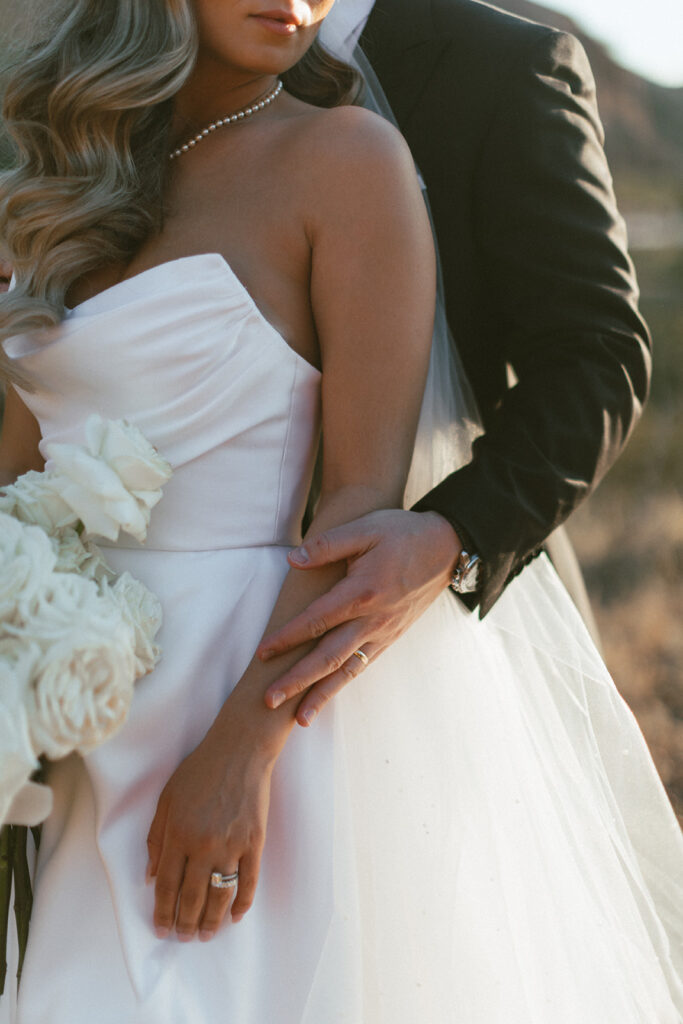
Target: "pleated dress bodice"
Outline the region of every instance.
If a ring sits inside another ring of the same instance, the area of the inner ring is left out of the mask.
[[[7,351],[32,377],[38,388],[21,396],[39,422],[45,442],[82,441],[84,423],[95,410],[106,418],[125,419],[139,428],[172,465],[174,473],[153,516],[146,546],[151,549],[194,550],[297,543],[311,476],[319,428],[320,372],[294,351],[267,320],[221,255],[203,254],[164,263],[114,285],[70,311],[61,325],[46,332],[15,337],[5,344]],[[221,501],[207,500],[207,481],[215,480]],[[263,486],[254,486],[254,463]]]

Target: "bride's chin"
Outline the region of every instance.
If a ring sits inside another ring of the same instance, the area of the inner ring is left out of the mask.
[[[287,40],[290,46],[275,46],[269,45],[245,47],[239,50],[235,47],[223,48],[214,44],[200,45],[198,64],[202,62],[202,56],[209,59],[211,63],[221,66],[225,72],[233,71],[241,75],[246,74],[281,76],[298,62],[309,48],[310,42],[303,46],[291,46],[291,40]]]

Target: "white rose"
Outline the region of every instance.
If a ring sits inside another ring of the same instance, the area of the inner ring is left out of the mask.
[[[0,663],[13,672],[13,686],[17,687],[17,693],[26,693],[30,687],[35,674],[35,667],[42,657],[42,648],[34,641],[29,638],[12,636],[3,633],[0,637]]]
[[[87,448],[71,444],[49,443],[45,445],[46,453],[52,461],[60,478],[59,491],[62,498],[84,524],[87,532],[116,541],[121,529],[142,543],[145,539],[151,510],[161,498],[161,487],[170,477],[172,470],[138,430],[122,421],[106,421],[94,415],[86,423]]]
[[[36,795],[29,783],[30,776],[39,766],[31,741],[25,698],[28,690],[33,667],[40,652],[29,645],[24,649],[15,644],[11,658],[0,654],[0,825],[8,822],[36,825],[50,812],[50,799],[27,801],[27,797]]]
[[[162,622],[162,609],[158,598],[128,572],[124,572],[107,591],[117,604],[124,620],[134,634],[134,647],[137,679],[152,671],[159,660],[161,652],[160,647],[153,642]]]
[[[56,556],[56,572],[75,573],[100,584],[114,579],[116,574],[108,566],[99,548],[89,540],[83,541],[75,529],[60,530],[58,535],[52,539],[53,546]]]
[[[6,487],[0,497],[0,510],[12,515],[21,521],[39,526],[48,534],[53,534],[63,527],[73,524],[76,520],[76,516],[58,492],[59,478],[53,473],[29,471],[18,478],[14,484]]]
[[[51,577],[55,563],[55,556],[49,539],[40,528],[22,523],[8,515],[0,512],[0,622],[11,622],[22,613],[22,608],[33,601],[46,586]]]
[[[65,756],[73,750],[85,753],[102,743],[123,724],[131,702],[135,677],[135,662],[132,631],[125,623],[113,602],[100,596],[95,582],[70,574],[53,577],[61,582],[50,591],[49,598],[37,603],[32,617],[25,630],[27,637],[40,645],[44,653],[35,668],[33,683],[27,698],[31,738],[37,751],[55,759]]]
[[[150,514],[125,487],[116,472],[99,459],[88,453],[83,447],[71,444],[48,443],[45,448],[57,471],[60,495],[74,513],[83,523],[88,533],[99,535],[116,542],[121,528],[141,541],[145,536]]]
[[[22,619],[6,626],[6,632],[13,638],[13,642],[38,644],[44,654],[51,644],[77,635],[80,628],[91,628],[105,636],[123,622],[121,616],[112,611],[111,602],[101,596],[98,585],[93,581],[72,573],[53,573],[45,585],[29,604],[24,605]],[[4,652],[0,641],[0,655]]]
[[[161,487],[168,481],[172,472],[170,465],[147,440],[139,429],[123,420],[104,420],[95,414],[87,422],[85,428],[89,451],[95,456],[103,459],[118,475],[128,490],[140,495],[149,495],[150,508],[159,500]]]

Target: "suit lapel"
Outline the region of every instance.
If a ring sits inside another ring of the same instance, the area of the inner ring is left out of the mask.
[[[399,124],[404,125],[414,108],[440,54],[446,43],[438,39],[432,16],[432,0],[376,0],[361,40],[361,46],[373,67],[387,96]]]

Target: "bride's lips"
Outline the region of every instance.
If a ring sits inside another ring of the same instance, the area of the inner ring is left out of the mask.
[[[296,34],[301,25],[300,19],[288,12],[279,10],[269,10],[252,16],[266,29],[280,35],[289,36]]]

